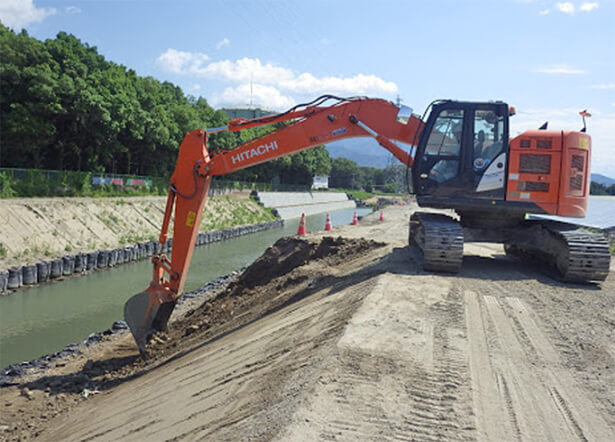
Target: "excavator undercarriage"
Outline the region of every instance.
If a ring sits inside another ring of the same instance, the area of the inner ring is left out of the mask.
[[[546,220],[521,220],[511,225],[510,216],[504,225],[492,224],[489,228],[481,224],[470,224],[467,220],[488,220],[493,223],[494,217],[482,218],[476,214],[463,214],[459,220],[446,214],[425,212],[416,212],[411,215],[409,238],[410,246],[417,246],[423,253],[423,266],[425,270],[456,273],[461,269],[464,242],[492,242],[503,243],[506,254],[554,270],[560,279],[568,282],[587,283],[604,281],[608,275],[610,263],[609,245],[604,236],[574,225]]]

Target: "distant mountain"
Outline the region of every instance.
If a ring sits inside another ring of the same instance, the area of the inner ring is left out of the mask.
[[[591,176],[591,181],[605,186],[608,187],[615,184],[615,179],[596,173],[592,173]]]
[[[383,169],[390,165],[400,164],[397,160],[392,158],[392,155],[385,149],[377,143],[374,139],[361,137],[341,140],[326,145],[329,155],[333,158],[337,158],[341,157],[350,159],[356,162],[358,166],[365,167],[373,167]],[[408,150],[407,146],[401,146],[406,151]]]

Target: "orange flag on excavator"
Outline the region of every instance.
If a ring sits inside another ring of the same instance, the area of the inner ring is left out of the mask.
[[[591,117],[591,114],[589,113],[585,110],[579,112],[579,115],[585,117]]]

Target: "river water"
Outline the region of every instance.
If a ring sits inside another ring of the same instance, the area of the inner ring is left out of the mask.
[[[86,276],[72,278],[26,289],[8,296],[0,297],[0,369],[10,364],[33,359],[60,350],[70,343],[82,341],[91,333],[109,328],[113,322],[123,318],[123,306],[126,300],[147,287],[151,278],[152,264],[148,259],[121,265],[113,269],[95,272]],[[280,237],[295,234],[299,223],[299,219],[286,220],[284,228],[260,232],[216,243],[196,247],[193,256],[185,287],[186,292],[194,290],[211,280],[250,264]],[[333,225],[350,224],[354,210],[360,215],[370,213],[368,209],[347,209],[330,213]],[[325,221],[325,214],[319,214],[306,217],[307,231],[323,230]]]

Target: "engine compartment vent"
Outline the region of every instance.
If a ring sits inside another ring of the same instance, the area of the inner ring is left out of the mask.
[[[583,185],[583,175],[581,174],[577,174],[570,177],[569,185],[569,189],[571,190],[582,191]]]
[[[536,142],[536,147],[540,149],[551,149],[552,147],[552,140],[550,139],[538,139]]]
[[[535,182],[523,181],[518,181],[518,191],[539,192],[549,192],[549,183],[543,182]]]
[[[584,157],[580,155],[572,155],[571,162],[571,166],[572,168],[577,170],[582,171],[584,170]]]
[[[519,172],[522,173],[549,174],[551,170],[551,155],[524,154],[520,154],[520,161]]]

